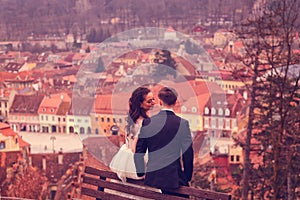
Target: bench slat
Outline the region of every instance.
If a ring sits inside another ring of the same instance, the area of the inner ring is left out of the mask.
[[[159,200],[187,200],[184,198],[173,196],[171,196],[154,191],[148,190],[150,189],[141,188],[141,186],[134,186],[121,183],[123,182],[116,183],[118,182],[111,182],[103,180],[97,179],[91,177],[85,176],[83,179],[83,183],[89,184],[92,185],[117,191],[124,193],[131,194],[137,196],[142,197]]]
[[[231,195],[224,193],[212,191],[197,188],[182,186],[174,190],[168,190],[170,191],[174,191],[178,192],[182,194],[187,194],[191,196],[208,199],[215,200],[229,200],[231,199]]]
[[[104,177],[114,179],[119,180],[119,179],[116,173],[108,171],[102,170],[101,170],[87,166],[85,168],[85,174],[87,174]]]
[[[179,197],[166,195],[167,194],[158,193],[150,190],[134,187],[136,186],[127,186],[120,182],[119,186],[116,185],[116,183],[113,183],[108,180],[99,180],[99,177],[113,179],[120,181],[116,173],[110,171],[102,170],[97,169],[92,167],[86,166],[85,169],[85,174],[96,176],[98,178],[87,177],[89,176],[82,176],[84,177],[83,181],[89,184],[105,188],[113,189],[109,187],[114,187],[114,191],[115,190],[136,195],[137,191],[143,195],[142,197],[152,198],[155,199],[172,200],[176,198],[183,199]],[[180,188],[169,191],[182,194],[186,194],[191,196],[205,199],[210,200],[231,200],[231,195],[229,194],[218,192],[197,188],[181,186]],[[126,182],[136,184],[134,185],[144,186],[144,180],[136,180],[128,179]],[[123,189],[126,188],[126,191]]]
[[[84,195],[97,198],[105,200],[133,200],[132,198],[128,198],[112,194],[103,192],[101,191],[97,191],[97,190],[84,187],[82,187],[81,190],[81,194]]]

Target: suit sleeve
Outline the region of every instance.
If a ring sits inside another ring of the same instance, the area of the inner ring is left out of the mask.
[[[137,175],[137,176],[141,177],[141,176],[145,175],[145,167],[144,158],[147,148],[145,139],[147,138],[143,137],[143,127],[142,127],[138,136],[138,138],[136,146],[136,150],[134,154],[134,161],[136,169]]]
[[[182,139],[181,147],[182,153],[182,158],[183,162],[184,172],[189,181],[191,180],[193,172],[194,150],[193,152],[192,138],[191,133],[189,126],[189,122],[185,120],[184,120],[183,124]]]

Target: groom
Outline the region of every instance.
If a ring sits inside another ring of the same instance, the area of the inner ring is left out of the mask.
[[[145,176],[145,185],[159,188],[163,191],[161,192],[171,194],[166,190],[177,188],[180,186],[188,186],[192,177],[193,169],[193,157],[192,139],[188,121],[176,115],[173,110],[177,100],[177,92],[171,88],[165,87],[160,90],[158,95],[159,99],[159,103],[162,107],[161,111],[156,115],[150,118],[145,119],[139,134],[134,159],[138,176]],[[148,150],[148,161],[145,168],[144,157],[147,150]]]

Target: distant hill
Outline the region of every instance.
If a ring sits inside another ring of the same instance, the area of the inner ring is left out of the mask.
[[[221,19],[230,20],[236,23],[246,16],[252,5],[253,0],[242,0],[244,1],[228,0],[224,1],[220,0],[154,0],[150,1],[146,0],[0,0],[0,40],[12,40],[21,39],[25,40],[28,36],[43,35],[60,36],[64,34],[72,33],[76,35],[90,35],[95,29],[99,37],[94,40],[100,40],[114,33],[141,26],[162,27],[172,26],[177,30],[188,31],[192,29],[191,27],[200,22],[204,22],[208,20],[219,20]]]

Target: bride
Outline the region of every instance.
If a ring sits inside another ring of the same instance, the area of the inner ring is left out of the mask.
[[[153,93],[148,88],[144,87],[139,87],[134,90],[129,100],[129,110],[127,119],[126,132],[125,144],[121,146],[121,147],[117,153],[113,158],[109,166],[112,171],[115,172],[122,181],[122,182],[126,182],[126,178],[137,179],[143,179],[144,177],[137,177],[134,161],[134,154],[138,137],[139,132],[142,125],[142,120],[149,117],[149,112],[153,107],[155,105],[155,101]]]

